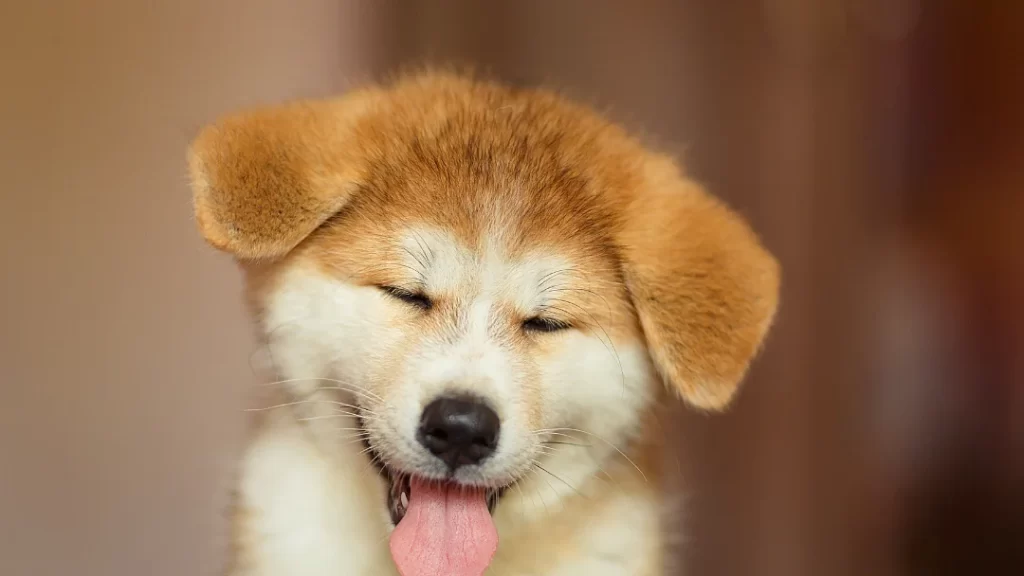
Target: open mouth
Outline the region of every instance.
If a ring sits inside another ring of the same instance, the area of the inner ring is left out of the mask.
[[[473,487],[445,480],[433,480],[396,472],[383,463],[379,457],[373,457],[379,472],[388,484],[387,507],[394,526],[389,545],[393,560],[402,576],[432,576],[438,574],[457,576],[479,576],[485,571],[496,551],[498,538],[492,515],[504,489]],[[371,445],[368,452],[378,456]]]
[[[387,501],[387,505],[392,522],[397,526],[404,518],[409,508],[412,485],[411,477],[406,474],[400,474],[390,471],[386,466],[380,465],[379,469],[387,481],[389,486]],[[507,487],[483,489],[458,485],[452,482],[440,480],[442,481],[428,481],[437,484],[441,484],[443,488],[453,490],[482,491],[489,512],[493,514],[497,505]],[[443,486],[448,483],[451,486]]]
[[[413,479],[411,475],[393,470],[385,464],[377,452],[368,442],[364,440],[368,452],[374,455],[371,459],[382,478],[386,481],[388,486],[387,497],[387,508],[393,524],[397,526],[405,517],[409,509]],[[433,480],[423,479],[422,481],[429,483],[446,490],[451,490],[475,492],[481,492],[489,513],[493,514],[500,499],[504,494],[508,486],[497,488],[483,488],[459,484],[446,480]]]

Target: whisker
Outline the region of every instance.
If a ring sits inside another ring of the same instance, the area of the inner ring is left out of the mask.
[[[359,414],[348,412],[342,412],[334,414],[297,418],[298,421],[306,422],[320,420],[335,419],[349,417],[360,417]],[[340,428],[340,430],[352,429],[350,428]]]
[[[563,437],[572,438],[576,438],[569,434],[563,433],[559,431],[566,430],[570,430],[572,429],[560,428],[550,428],[548,429],[541,429],[535,430],[530,433],[537,435],[549,434]]]
[[[409,248],[403,245],[402,247],[403,251],[407,253],[412,259],[414,259],[421,269],[421,275],[423,270],[427,270],[427,266],[420,256],[416,254]]]
[[[383,398],[362,387],[354,386],[347,382],[333,378],[321,377],[308,377],[304,378],[293,378],[264,383],[259,386],[272,386],[298,382],[311,381],[324,381],[339,384],[344,386],[330,387],[318,387],[318,389],[335,389],[356,394],[362,394],[379,401],[383,402]]]
[[[573,306],[589,316],[592,322],[604,334],[604,339],[600,339],[608,352],[611,354],[616,361],[620,371],[621,385],[624,392],[625,389],[625,374],[620,355],[615,347],[614,343],[604,326],[588,311],[584,308],[573,302],[555,297],[553,301]]]
[[[567,267],[550,272],[538,280],[538,284],[543,291],[549,289],[553,286],[545,286],[545,283],[562,274],[578,274],[582,276],[580,268],[574,267]],[[586,276],[591,277],[595,274],[608,273],[619,274],[620,270],[613,268],[586,268]],[[553,287],[564,287],[566,284],[554,284]]]
[[[524,505],[520,506],[521,520],[524,525],[526,522],[526,509],[525,511],[526,498],[525,494],[521,486],[519,481],[523,477],[519,477],[513,482],[512,486],[517,490]]]
[[[562,286],[564,287],[557,287],[549,289],[541,294],[545,294],[548,292],[580,292],[592,295],[602,300],[606,307],[609,315],[611,315],[612,306],[605,296],[593,290],[583,288]]]
[[[607,472],[606,472],[599,462],[591,455],[590,458],[597,468],[597,472],[590,477],[602,483],[607,483],[604,479],[596,474],[603,473],[621,492],[623,487]],[[569,442],[549,441],[544,444],[556,444],[562,446],[591,447],[590,445]],[[546,456],[553,456],[560,452],[563,448],[556,450],[541,445],[540,449],[542,454]]]
[[[347,388],[339,386],[320,386],[316,388],[317,391],[334,390],[344,392],[348,392],[376,401],[383,402],[382,398],[364,389],[359,389]]]
[[[540,278],[538,281],[538,285],[539,285],[543,288],[545,282],[546,282],[552,278],[562,274],[575,272],[577,268],[573,267],[568,267],[553,271]]]
[[[582,447],[589,448],[593,446],[590,444],[586,444],[570,442],[562,441],[543,441],[542,444],[557,445],[564,445]]]
[[[323,404],[335,406],[352,407],[348,404],[334,401],[322,400],[298,400],[296,401],[288,402],[260,408],[250,408],[243,410],[246,412],[261,412],[288,407],[305,404]],[[374,420],[374,416],[367,417],[362,414],[338,410],[336,414],[345,415],[362,418],[368,420]],[[353,408],[359,409],[357,406]]]
[[[565,435],[558,432],[561,431],[574,432],[588,435],[597,439],[603,442],[613,449],[628,462],[629,462],[646,482],[648,481],[647,477],[636,463],[631,459],[620,449],[612,443],[603,438],[598,435],[581,429],[561,427],[561,428],[546,429],[535,431],[535,433],[546,433],[556,435]]]
[[[323,403],[361,411],[376,416],[374,412],[364,409],[360,406],[338,401],[308,398],[297,402]]]
[[[554,489],[553,485],[550,482],[545,476],[541,476],[545,483],[555,496],[557,502],[561,503],[561,499],[559,497],[558,491]],[[533,466],[535,470],[541,470],[546,472],[537,462],[533,462]]]
[[[551,472],[539,464],[535,462],[534,466],[539,469],[561,482],[566,486],[572,490],[578,495],[583,498],[590,499],[583,494],[575,487],[568,482],[557,475]]]
[[[545,514],[550,516],[550,509],[549,509],[545,499],[543,497],[540,490],[535,491],[535,496],[539,498],[545,510]],[[531,474],[535,474],[537,470],[535,467],[531,467]],[[545,477],[545,482],[554,492],[553,488],[550,484]]]
[[[372,420],[363,417],[357,413],[343,411],[339,411],[334,414],[308,417],[297,418],[297,421],[303,422],[327,419],[335,419],[348,417],[359,418],[366,420]]]
[[[402,262],[387,262],[387,263],[374,267],[365,267],[360,270],[364,274],[369,274],[387,272],[393,272],[395,268],[403,268],[409,271],[415,280],[416,282],[423,283],[423,275],[422,271]]]
[[[350,444],[357,444],[361,442],[367,437],[359,435],[348,435],[344,436],[338,438],[338,440],[345,440],[345,446],[348,446]]]
[[[428,249],[427,244],[423,239],[419,232],[414,232],[414,238],[421,253],[421,258],[413,256],[420,264],[422,268],[421,274],[429,269],[429,266],[424,262],[433,259],[433,251]],[[406,250],[412,255],[411,250]]]

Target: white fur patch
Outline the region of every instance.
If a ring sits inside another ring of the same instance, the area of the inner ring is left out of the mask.
[[[251,552],[257,570],[244,573],[254,576],[280,576],[294,574],[309,576],[336,576],[340,574],[396,574],[384,544],[390,530],[378,503],[366,497],[372,486],[367,476],[373,472],[354,458],[355,452],[337,454],[327,459],[295,424],[273,416],[264,433],[251,444],[243,462],[239,498],[247,516],[247,531],[258,543]],[[384,498],[381,492],[375,498]]]

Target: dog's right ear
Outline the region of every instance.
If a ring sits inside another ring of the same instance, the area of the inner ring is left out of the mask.
[[[203,129],[189,148],[188,161],[197,222],[202,235],[210,244],[243,260],[272,259],[283,256],[344,206],[358,186],[364,164],[356,142],[356,124],[368,111],[377,96],[371,91],[361,91],[333,100],[299,102],[247,112],[223,119]]]

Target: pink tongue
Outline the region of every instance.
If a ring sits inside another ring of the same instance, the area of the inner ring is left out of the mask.
[[[407,512],[390,537],[391,554],[401,576],[481,576],[489,564],[497,548],[497,533],[488,509],[484,490],[463,488],[453,485],[414,479],[411,482]]]

